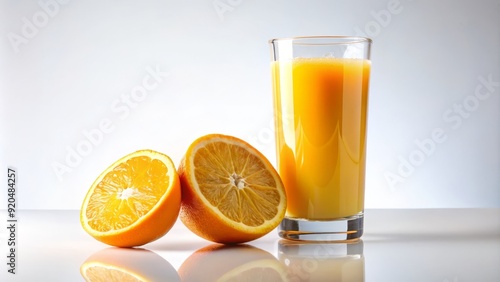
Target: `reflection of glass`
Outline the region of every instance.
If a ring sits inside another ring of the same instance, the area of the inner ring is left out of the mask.
[[[108,248],[92,254],[81,266],[80,271],[85,280],[89,282],[128,281],[180,281],[180,278],[176,271],[170,263],[157,254],[151,251],[142,249]]]
[[[287,239],[321,241],[339,241],[357,239],[363,234],[363,225],[368,89],[371,64],[370,59],[371,40],[362,37],[327,36],[274,39],[270,41],[272,59],[271,66],[273,87],[276,134],[277,166],[287,192],[287,213],[279,228],[280,236]]]
[[[327,281],[350,282],[364,282],[364,267],[363,244],[362,240],[352,243],[320,244],[312,243],[307,244],[284,240],[281,240],[278,245],[279,252],[278,257],[280,262],[287,267],[286,275],[287,281],[295,282],[296,281]]]
[[[214,281],[286,281],[284,275],[284,268],[273,255],[261,249],[247,245],[237,245],[233,246],[225,245],[213,244],[198,250],[185,260],[179,269],[179,274],[183,282]]]

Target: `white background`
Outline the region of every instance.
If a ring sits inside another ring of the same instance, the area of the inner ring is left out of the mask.
[[[366,35],[373,39],[366,192],[366,208],[500,207],[500,0],[422,1],[412,0],[342,1],[191,0],[107,1],[56,0],[26,1],[0,0],[0,151],[1,183],[6,183],[6,167],[15,167],[19,175],[17,201],[21,209],[79,209],[85,193],[99,173],[118,158],[135,150],[148,148],[164,152],[177,164],[190,143],[203,134],[217,132],[236,136],[248,141],[275,163],[268,39],[272,38],[308,35]],[[2,204],[6,202],[6,187],[0,195]],[[150,90],[138,92],[145,84]],[[152,72],[160,73],[155,81]]]

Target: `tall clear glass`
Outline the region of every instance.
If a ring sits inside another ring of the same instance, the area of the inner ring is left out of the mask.
[[[327,241],[348,241],[360,238],[363,232],[367,115],[369,82],[371,65],[370,56],[371,39],[362,37],[330,36],[316,36],[275,39],[270,40],[272,61],[271,66],[273,87],[277,161],[278,170],[284,183],[288,198],[286,216],[279,227],[279,233],[282,238],[294,240]]]

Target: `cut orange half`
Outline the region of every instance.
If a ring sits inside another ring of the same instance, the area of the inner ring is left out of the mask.
[[[161,153],[150,150],[141,150],[130,154],[118,160],[105,170],[94,182],[88,192],[83,202],[80,214],[81,223],[86,232],[98,240],[110,245],[121,247],[130,247],[143,245],[159,238],[169,231],[175,222],[179,214],[181,197],[180,184],[177,172],[173,163],[169,157]]]
[[[183,223],[193,232],[199,236],[211,241],[219,243],[241,243],[256,239],[266,234],[276,228],[283,218],[286,210],[286,196],[282,182],[277,172],[269,161],[256,149],[246,142],[235,137],[218,134],[211,134],[199,138],[190,145],[178,169],[182,188],[182,197],[180,217]]]

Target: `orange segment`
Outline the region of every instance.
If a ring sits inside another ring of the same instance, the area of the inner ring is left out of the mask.
[[[186,226],[195,233],[204,238],[218,243],[241,243],[261,237],[275,228],[283,218],[286,208],[286,197],[281,179],[272,165],[260,152],[244,141],[231,136],[212,134],[201,137],[192,143],[179,167],[179,172],[183,193],[181,212],[181,219]]]
[[[142,245],[163,236],[174,224],[178,215],[180,207],[180,185],[177,172],[170,158],[164,154],[150,150],[141,150],[125,156],[106,169],[95,181],[88,192],[81,209],[81,222],[83,227],[90,235],[103,242],[115,246],[128,247]]]

